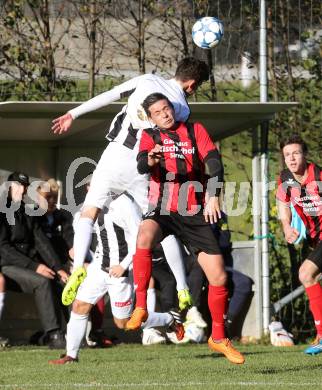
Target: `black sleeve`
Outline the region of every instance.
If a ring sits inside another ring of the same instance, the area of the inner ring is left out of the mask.
[[[148,152],[146,151],[141,151],[137,156],[137,168],[139,173],[142,174],[150,173],[151,168],[148,164]]]
[[[34,224],[33,228],[35,244],[36,249],[47,266],[56,271],[63,269],[62,264],[50,241],[45,234],[41,228],[37,220],[37,217],[34,217]]]
[[[223,185],[224,174],[224,170],[220,155],[217,149],[209,152],[205,158],[204,161],[206,169],[206,173],[210,178],[208,185],[207,190],[210,196],[219,196]]]
[[[7,224],[6,217],[1,213],[0,222],[0,246],[1,266],[17,266],[23,268],[27,268],[35,271],[40,263],[35,262],[30,258],[17,250],[10,242],[10,233],[9,228]]]

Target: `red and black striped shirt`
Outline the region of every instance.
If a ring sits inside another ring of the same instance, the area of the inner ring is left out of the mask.
[[[278,181],[277,199],[285,203],[292,203],[306,227],[308,236],[315,243],[322,238],[322,169],[313,163],[309,163],[307,168],[308,170],[308,175],[304,182],[301,184],[297,181],[289,169],[283,170],[280,175]]]
[[[149,190],[149,205],[170,212],[182,212],[190,214],[195,214],[203,204],[204,200],[205,182],[205,163],[210,156],[220,160],[218,150],[210,138],[205,128],[199,123],[192,124],[186,123],[179,123],[175,130],[148,129],[143,131],[141,139],[138,160],[149,153],[153,149],[156,144],[162,145],[162,158],[159,164],[152,168]]]

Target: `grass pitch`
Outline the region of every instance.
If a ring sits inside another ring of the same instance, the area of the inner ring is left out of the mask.
[[[303,352],[304,346],[296,346],[292,348],[280,348],[259,345],[253,346],[240,346],[239,349],[246,355],[246,363],[240,367],[230,363],[223,357],[209,351],[206,344],[198,345],[165,345],[145,347],[137,344],[119,345],[109,349],[83,349],[80,354],[80,362],[76,364],[70,364],[62,366],[53,366],[48,364],[48,360],[59,356],[60,351],[55,351],[42,348],[9,348],[0,351],[0,389],[29,389],[142,389],[200,389],[204,390],[221,388],[226,389],[263,389],[268,388],[273,389],[322,388],[322,354],[317,356],[306,356]]]

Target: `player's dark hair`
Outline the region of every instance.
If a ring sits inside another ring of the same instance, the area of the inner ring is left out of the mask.
[[[209,80],[209,68],[207,64],[203,61],[196,59],[192,57],[188,57],[181,60],[178,64],[175,74],[175,78],[181,81],[195,80],[198,85],[205,81]]]
[[[142,106],[148,116],[150,117],[150,114],[149,107],[157,102],[161,100],[166,100],[171,108],[174,109],[174,107],[172,103],[166,96],[161,93],[152,93],[146,97],[142,104]]]
[[[301,136],[297,134],[293,134],[288,137],[284,139],[280,142],[280,150],[282,151],[285,146],[292,144],[297,144],[301,145],[303,153],[307,153],[309,151],[305,142],[301,137]]]

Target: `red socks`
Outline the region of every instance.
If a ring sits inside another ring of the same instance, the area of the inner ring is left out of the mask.
[[[208,306],[211,314],[212,320],[212,336],[213,340],[219,340],[225,338],[225,332],[224,321],[228,306],[228,290],[226,286],[217,286],[209,285],[208,290]]]
[[[311,312],[312,312],[318,336],[322,337],[322,289],[321,284],[317,283],[312,286],[305,288],[309,300]]]
[[[149,249],[145,249],[137,248],[134,256],[133,257],[133,270],[134,282],[136,294],[136,307],[141,307],[139,308],[147,309],[147,291],[151,275],[152,269],[152,251]]]

